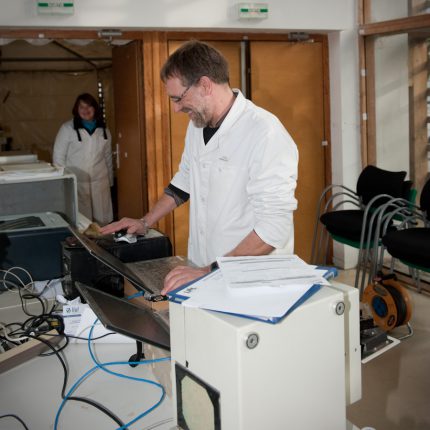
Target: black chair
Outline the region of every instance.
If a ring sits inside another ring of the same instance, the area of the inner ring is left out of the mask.
[[[391,265],[391,272],[394,268],[394,259],[397,259],[410,268],[411,274],[417,285],[418,291],[421,292],[420,275],[420,271],[430,272],[430,179],[428,179],[422,190],[420,198],[420,205],[407,208],[401,207],[390,216],[402,217],[402,221],[398,225],[396,230],[389,232],[383,225],[382,234],[382,244],[393,258]],[[383,248],[381,254],[385,251]],[[388,222],[389,218],[385,220]]]
[[[367,265],[367,253],[362,252],[365,245],[367,249],[373,249],[373,242],[365,242],[372,239],[377,228],[376,219],[379,209],[394,198],[405,198],[409,200],[414,199],[414,194],[411,181],[405,181],[406,171],[392,172],[369,165],[361,173],[358,179],[356,192],[342,185],[331,185],[324,190],[320,198],[317,209],[317,217],[315,225],[311,259],[314,264],[321,263],[321,258],[324,257],[322,263],[326,264],[326,260],[329,242],[329,236],[336,241],[359,249],[359,254],[355,286],[358,287],[360,272]],[[347,202],[353,205],[355,209],[338,209]],[[376,242],[379,244],[379,237]]]

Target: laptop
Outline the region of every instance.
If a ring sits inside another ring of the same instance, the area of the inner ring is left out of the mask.
[[[122,261],[100,246],[93,240],[82,234],[73,226],[68,226],[71,232],[74,236],[89,253],[98,260],[128,280],[138,291],[142,291],[144,294],[143,296],[146,300],[155,302],[167,300],[167,296],[163,296],[159,294],[154,294],[154,291],[145,285],[141,278],[140,278]]]
[[[114,296],[81,283],[77,282],[76,287],[93,310],[104,326],[108,329],[133,338],[137,340],[151,344],[164,349],[170,350],[170,331],[168,321],[160,315],[148,308],[138,306],[125,299]],[[125,278],[139,291],[144,293],[143,297],[148,300],[155,301],[165,300],[166,296],[155,295],[152,290],[145,286],[141,279],[127,267],[127,265],[104,249],[95,242],[79,232],[75,227],[69,226],[70,231],[91,255]]]

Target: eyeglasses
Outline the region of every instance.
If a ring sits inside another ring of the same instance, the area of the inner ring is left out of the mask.
[[[186,95],[189,90],[192,87],[193,83],[186,88],[180,96],[170,96],[170,100],[174,103],[180,103]]]

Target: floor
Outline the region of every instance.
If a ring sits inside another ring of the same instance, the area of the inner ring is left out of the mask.
[[[362,399],[347,408],[347,416],[350,421],[359,428],[370,427],[379,430],[430,430],[430,424],[430,295],[426,293],[419,294],[412,288],[408,288],[414,310],[410,321],[414,332],[413,336],[403,340],[396,346],[368,362],[362,366]],[[351,271],[339,272],[337,280],[352,285],[355,272]],[[399,336],[407,332],[400,327],[391,333]]]

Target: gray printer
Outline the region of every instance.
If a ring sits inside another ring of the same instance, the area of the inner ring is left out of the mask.
[[[61,243],[70,233],[67,222],[58,213],[52,212],[45,212],[16,215],[8,215],[0,216],[0,268],[6,270],[17,266],[27,270],[35,281],[55,279],[62,277],[62,258]],[[6,279],[12,280],[10,276]]]

